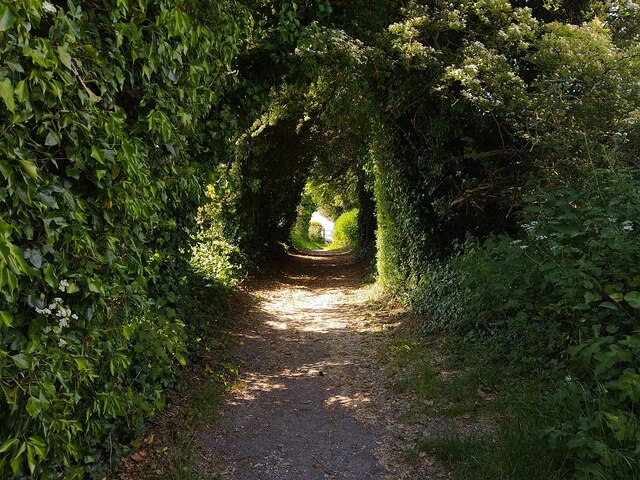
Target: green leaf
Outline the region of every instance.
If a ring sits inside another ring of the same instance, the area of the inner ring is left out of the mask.
[[[90,365],[85,358],[81,357],[75,357],[74,359],[77,365],[79,370],[82,371],[88,370],[90,367]]]
[[[104,286],[102,282],[98,280],[94,280],[94,281],[88,283],[89,289],[90,291],[96,293],[105,294]]]
[[[91,157],[98,161],[100,164],[104,163],[104,154],[103,150],[96,146],[92,146],[91,151]]]
[[[22,460],[21,458],[24,453],[26,449],[26,443],[22,443],[20,447],[16,453],[13,457],[10,463],[12,469],[14,473],[14,475],[17,475],[18,471],[19,471]]]
[[[35,250],[31,250],[29,258],[30,262],[34,267],[38,269],[41,267],[42,263],[42,256],[41,252],[37,249],[33,249]]]
[[[584,299],[587,304],[592,302],[601,300],[602,296],[597,293],[591,292],[592,291],[588,291],[584,293]]]
[[[34,360],[32,356],[28,354],[20,353],[11,357],[15,364],[17,366],[22,369],[31,369],[33,364]]]
[[[0,95],[3,99],[7,108],[12,112],[15,112],[14,90],[11,82],[8,78],[4,78],[0,83]]]
[[[48,403],[46,400],[42,400],[38,398],[34,397],[30,397],[27,402],[25,407],[29,415],[33,418],[37,417],[43,410],[45,410]]]
[[[38,171],[36,165],[32,162],[28,160],[20,160],[23,169],[28,176],[34,179],[38,179]]]
[[[28,444],[27,445],[27,454],[28,466],[31,473],[33,475],[35,471],[37,465],[35,459],[35,452],[32,446]]]
[[[29,468],[32,474],[34,474],[37,466],[36,460],[36,456],[43,460],[46,456],[46,443],[39,437],[31,437],[27,443],[27,455]]]
[[[21,80],[16,86],[14,90],[14,93],[17,99],[22,102],[28,99],[28,92],[27,85],[25,80]]]
[[[50,287],[54,288],[54,289],[58,287],[58,280],[55,274],[55,272],[52,264],[50,263],[49,262],[45,271],[45,281]]]
[[[59,144],[60,143],[60,139],[59,135],[55,132],[50,130],[45,140],[45,145],[48,146],[54,146]]]
[[[123,328],[123,336],[124,336],[126,340],[130,340],[135,330],[135,327],[132,325],[125,325],[121,328]]]
[[[9,253],[8,262],[10,268],[18,275],[30,273],[30,269],[26,262],[24,258],[24,252],[21,248],[17,246],[12,244],[8,244],[9,249]]]
[[[6,440],[0,447],[0,453],[3,453],[10,449],[14,444],[18,442],[18,438],[13,438]]]
[[[15,274],[7,268],[0,268],[0,290],[5,286],[9,286],[9,294],[12,294],[17,287],[17,279]]]
[[[12,325],[13,318],[10,312],[6,311],[0,311],[0,323],[4,323],[3,324],[8,327],[11,327]]]
[[[60,59],[61,62],[70,70],[72,69],[71,56],[66,48],[67,47],[59,46],[57,49],[58,55]]]
[[[79,287],[73,282],[69,282],[66,289],[66,293],[70,294],[75,293],[79,291]]]
[[[640,309],[640,292],[634,291],[628,293],[624,296],[624,300],[632,307],[636,309]]]
[[[1,218],[0,219],[0,234],[6,241],[10,240],[12,229],[11,225],[5,221]]]
[[[0,32],[3,32],[9,29],[16,22],[17,18],[12,7],[8,5],[6,5],[0,17]]]

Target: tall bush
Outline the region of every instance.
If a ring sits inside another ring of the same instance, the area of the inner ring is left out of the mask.
[[[359,233],[357,217],[359,213],[358,209],[354,209],[340,215],[335,222],[333,234],[333,242],[335,247],[354,248],[358,247],[359,238]]]

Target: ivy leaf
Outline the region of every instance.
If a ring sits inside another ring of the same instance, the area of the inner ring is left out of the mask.
[[[3,13],[0,17],[0,32],[3,32],[9,29],[16,22],[17,18],[12,8],[8,4],[4,9]]]
[[[15,274],[7,268],[2,268],[0,271],[0,289],[2,289],[5,285],[9,287],[8,291],[11,296],[17,287],[17,279]]]
[[[30,263],[36,268],[38,269],[41,267],[42,263],[42,255],[40,251],[36,249],[33,249],[30,254],[29,259]]]
[[[60,59],[61,62],[70,70],[72,69],[71,56],[66,48],[67,47],[59,46],[57,49],[58,55]]]
[[[13,318],[10,312],[6,311],[0,311],[0,323],[4,323],[3,324],[8,327],[11,327],[12,325]]]
[[[45,271],[45,282],[51,287],[55,289],[58,285],[58,280],[55,274],[53,266],[50,262]]]
[[[47,400],[43,400],[35,397],[30,397],[27,402],[25,407],[30,416],[33,418],[37,417],[39,414],[47,408],[49,402]]]
[[[16,86],[14,90],[14,93],[16,97],[20,102],[25,101],[28,97],[28,91],[27,87],[26,82],[25,80],[21,80]]]
[[[90,282],[89,282],[88,286],[90,291],[95,293],[99,293],[103,295],[105,294],[104,286],[102,282],[99,280],[95,280]]]
[[[90,369],[90,365],[85,358],[81,357],[75,357],[74,359],[76,363],[79,370],[82,371],[88,370]]]
[[[34,360],[32,356],[28,354],[21,353],[16,355],[11,356],[12,360],[14,361],[15,365],[22,369],[31,369]]]
[[[22,443],[20,447],[13,457],[10,463],[12,469],[14,473],[16,476],[20,468],[20,466],[22,462],[22,456],[24,453],[26,449],[26,443]]]
[[[624,297],[625,301],[632,307],[636,309],[640,309],[640,292],[635,291],[631,291],[633,292],[627,293]]]
[[[8,78],[4,78],[0,83],[0,95],[3,99],[8,110],[15,113],[15,108],[14,91],[13,86],[11,82]]]
[[[6,440],[0,447],[0,453],[4,453],[16,443],[18,442],[18,438],[13,438]]]

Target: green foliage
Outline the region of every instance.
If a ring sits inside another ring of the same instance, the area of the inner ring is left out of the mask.
[[[243,277],[244,265],[263,259],[291,237],[296,245],[308,243],[309,199],[295,212],[310,174],[317,202],[335,214],[355,208],[337,219],[335,243],[364,251],[376,234],[379,279],[389,290],[434,317],[430,329],[444,328],[472,341],[490,340],[496,358],[509,358],[528,368],[572,368],[561,403],[576,406],[547,436],[566,443],[581,475],[599,475],[606,466],[622,478],[631,474],[637,440],[637,321],[638,311],[637,172],[626,171],[640,155],[640,50],[636,9],[631,3],[439,0],[401,2],[381,0],[363,12],[360,3],[307,0],[295,3],[223,0],[54,2],[0,0],[0,152],[0,294],[0,408],[9,413],[0,419],[0,476],[78,478],[97,464],[103,443],[162,407],[164,391],[179,370],[205,317],[188,291],[210,289],[216,302]]]
[[[307,237],[303,237],[299,235],[297,231],[293,230],[290,237],[291,245],[294,249],[301,251],[319,250],[325,248],[326,244],[323,239],[322,242],[315,242],[311,240]]]
[[[0,390],[0,439],[0,477],[81,478],[87,470],[97,470],[108,440],[138,425],[164,405],[163,392],[186,361],[189,323],[181,295],[191,278],[186,272],[187,256],[179,252],[189,241],[186,231],[192,224],[201,193],[198,163],[207,134],[207,117],[232,78],[231,65],[248,31],[247,15],[235,2],[152,1],[146,2],[112,1],[59,3],[0,1],[0,70],[1,122],[0,200],[3,205],[0,221]]]
[[[639,184],[636,170],[594,170],[584,187],[539,188],[525,198],[523,237],[518,239],[503,235],[490,237],[481,244],[470,239],[450,266],[432,267],[414,299],[425,302],[419,307],[430,312],[437,326],[485,343],[496,358],[506,357],[527,369],[554,369],[553,376],[566,378],[555,397],[555,416],[545,427],[546,437],[554,448],[565,448],[578,475],[604,479],[608,474],[620,478],[636,478],[640,459],[636,450],[640,428],[637,408],[640,379],[638,368],[639,343],[637,294],[639,284],[640,252],[636,221],[640,214]]]
[[[316,243],[321,244],[325,242],[324,237],[324,227],[318,222],[313,221],[309,223],[308,237],[310,241]]]
[[[300,250],[312,250],[320,247],[319,243],[310,239],[310,221],[313,214],[317,207],[312,194],[308,192],[308,183],[302,194],[297,210],[297,216],[296,221],[290,233],[290,238],[293,248]],[[321,239],[320,243],[324,243],[324,239]]]
[[[359,240],[358,218],[359,212],[356,208],[347,212],[336,219],[334,227],[333,238],[333,248],[357,248]]]

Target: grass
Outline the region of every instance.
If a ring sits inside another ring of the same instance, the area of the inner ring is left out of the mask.
[[[535,378],[520,378],[503,365],[497,365],[484,358],[482,352],[470,346],[462,356],[459,350],[456,355],[450,354],[451,342],[443,337],[428,344],[414,340],[421,337],[414,332],[403,332],[396,334],[382,352],[389,360],[392,373],[391,386],[397,392],[413,395],[412,408],[408,415],[410,422],[412,416],[425,415],[435,418],[450,418],[451,428],[449,432],[418,441],[411,456],[416,459],[425,454],[435,456],[443,462],[454,480],[558,480],[570,477],[564,468],[563,451],[551,449],[540,433],[556,415],[550,404],[541,398],[540,385]],[[492,433],[459,433],[474,430],[459,428],[473,421],[495,425],[485,430]]]

